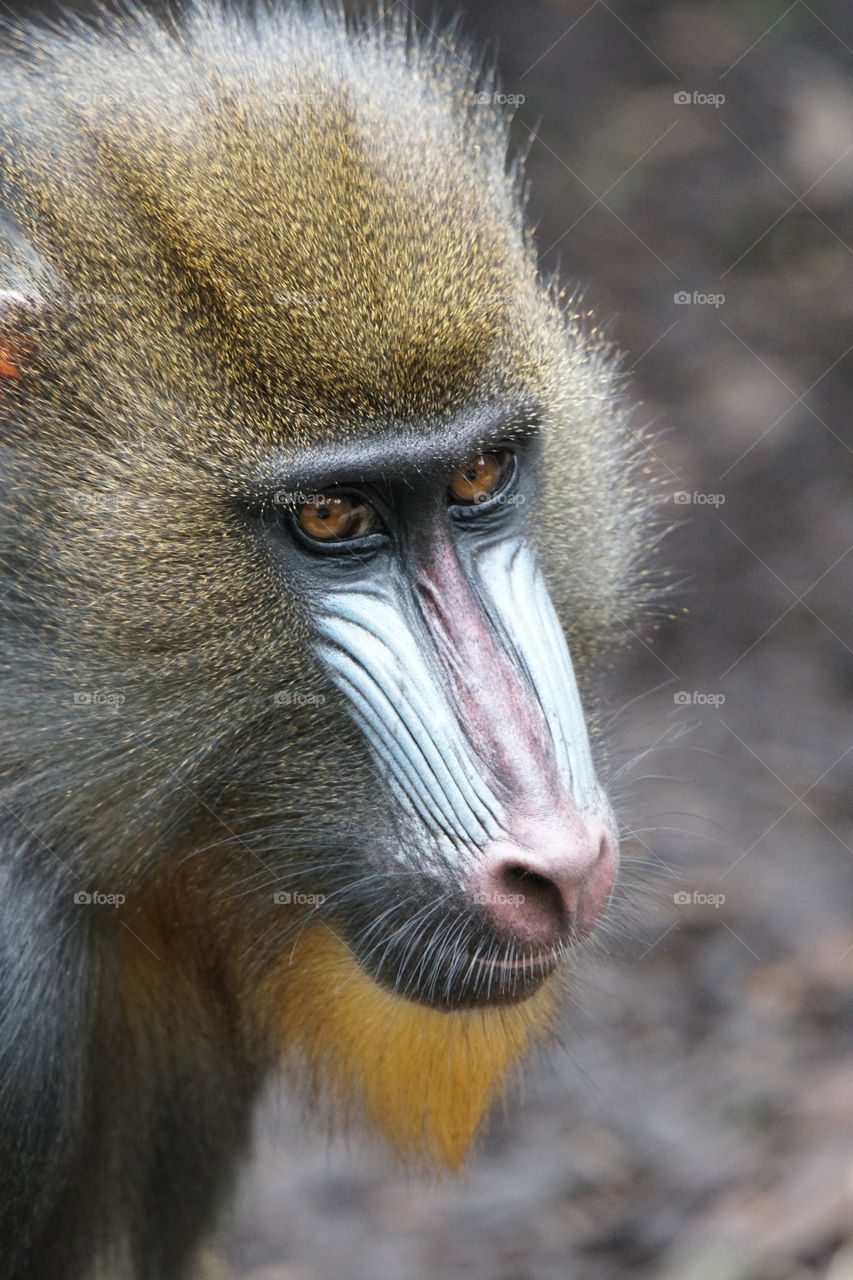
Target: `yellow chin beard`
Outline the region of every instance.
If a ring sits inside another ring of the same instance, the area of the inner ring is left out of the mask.
[[[359,1111],[405,1161],[438,1169],[459,1169],[492,1103],[504,1095],[512,1069],[533,1043],[552,1031],[557,1003],[557,984],[551,978],[533,995],[519,1004],[445,1012],[428,1008],[387,992],[363,972],[345,944],[325,926],[316,926],[302,934],[284,966],[276,970],[264,1005],[276,1008],[277,1039],[298,1056],[318,1090],[334,1099],[349,1118]]]

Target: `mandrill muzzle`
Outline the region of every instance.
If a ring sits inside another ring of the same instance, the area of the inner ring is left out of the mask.
[[[319,622],[318,654],[343,694],[371,749],[407,837],[403,845],[409,873],[403,898],[377,922],[369,909],[350,914],[346,937],[363,966],[393,991],[434,1006],[452,1008],[525,998],[550,974],[567,945],[590,932],[608,899],[616,871],[616,843],[609,808],[596,779],[569,650],[519,518],[520,471],[531,460],[506,449],[480,452],[452,474],[445,488],[440,473],[431,495],[421,472],[419,501],[390,502],[396,537],[363,548],[357,579],[326,596]],[[303,523],[314,520],[336,500],[334,494],[318,496]],[[340,551],[357,549],[360,539],[345,533]]]

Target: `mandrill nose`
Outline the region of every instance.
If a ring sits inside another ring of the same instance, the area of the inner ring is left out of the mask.
[[[513,941],[547,949],[589,934],[604,910],[613,888],[617,863],[615,838],[604,822],[584,815],[567,830],[557,831],[552,823],[539,830],[526,829],[521,836],[496,840],[485,847],[467,886],[490,923]]]

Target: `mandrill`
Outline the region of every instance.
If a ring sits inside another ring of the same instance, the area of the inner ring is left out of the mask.
[[[182,1280],[191,1276],[248,1147],[254,1102],[270,1074],[284,1067],[320,1109],[379,1131],[404,1161],[456,1168],[525,1051],[552,1031],[566,958],[593,929],[611,895],[618,857],[614,817],[598,780],[577,679],[634,604],[648,511],[607,345],[538,273],[498,96],[452,37],[426,41],[386,13],[351,22],[335,9],[243,15],[200,4],[177,20],[138,12],[7,34],[0,89],[0,389],[2,764],[0,801],[0,1255],[3,1280]]]

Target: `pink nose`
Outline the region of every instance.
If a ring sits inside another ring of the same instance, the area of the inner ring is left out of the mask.
[[[612,892],[617,863],[615,841],[607,823],[591,815],[576,815],[568,830],[557,831],[552,823],[528,825],[519,838],[498,839],[486,846],[468,883],[469,891],[492,924],[515,941],[549,949],[564,941],[591,933]]]

